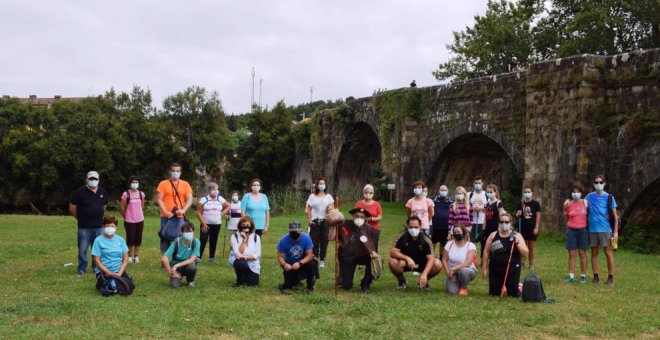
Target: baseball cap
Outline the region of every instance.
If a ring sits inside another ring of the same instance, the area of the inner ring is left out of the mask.
[[[296,221],[292,221],[289,225],[289,231],[300,231],[302,228],[300,222]]]
[[[86,178],[94,178],[99,179],[99,175],[98,172],[94,171],[89,171],[87,174]]]

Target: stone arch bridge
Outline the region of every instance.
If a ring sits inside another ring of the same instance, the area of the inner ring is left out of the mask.
[[[612,56],[583,55],[533,64],[527,70],[424,88],[402,88],[347,102],[349,107],[320,113],[321,137],[312,155],[308,178],[325,177],[335,192],[360,190],[367,181],[380,176],[382,181],[396,184],[395,199],[404,200],[412,196],[411,182],[419,179],[425,181],[433,195],[441,184],[448,184],[451,190],[459,185],[470,187],[472,177],[480,173],[486,183],[493,183],[519,196],[522,185],[531,186],[543,206],[542,229],[559,229],[563,223],[561,204],[570,194],[570,184],[577,183],[591,192],[593,176],[603,173],[607,179],[607,190],[615,195],[626,219],[637,219],[643,222],[660,216],[660,55],[660,48]]]

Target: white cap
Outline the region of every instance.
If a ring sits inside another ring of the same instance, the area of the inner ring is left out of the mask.
[[[96,178],[99,179],[99,175],[98,172],[94,171],[89,171],[87,174],[86,178],[88,179],[94,177],[92,178]]]

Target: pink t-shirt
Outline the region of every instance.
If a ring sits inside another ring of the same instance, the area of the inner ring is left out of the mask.
[[[585,200],[580,199],[579,201],[571,200],[565,206],[565,213],[568,215],[567,226],[573,229],[583,229],[587,227],[587,213],[588,209]]]
[[[145,195],[142,191],[132,193],[130,190],[124,192],[121,197],[122,202],[127,200],[127,192],[130,196],[130,200],[127,201],[125,217],[125,222],[134,223],[140,222],[144,221],[144,216],[142,208],[142,200],[145,199]]]
[[[413,197],[407,201],[406,206],[408,208],[411,210],[411,216],[416,216],[420,218],[422,222],[422,229],[429,229],[430,225],[428,210],[429,207],[434,207],[433,201],[427,198],[421,200],[417,200]]]

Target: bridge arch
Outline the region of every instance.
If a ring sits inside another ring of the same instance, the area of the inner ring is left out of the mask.
[[[359,197],[363,186],[381,172],[382,149],[380,141],[376,132],[369,123],[360,120],[353,125],[346,133],[338,156],[333,178],[335,192],[339,192],[348,198],[355,198]]]

